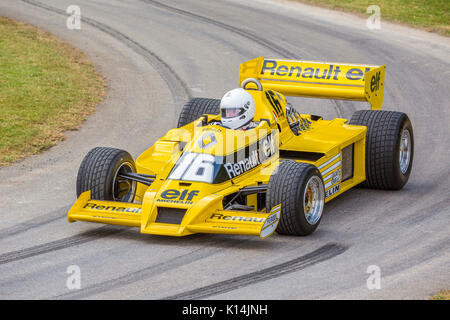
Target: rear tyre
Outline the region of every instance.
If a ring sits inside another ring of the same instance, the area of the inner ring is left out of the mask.
[[[91,198],[99,200],[111,200],[125,202],[133,202],[136,190],[136,182],[125,179],[119,177],[120,173],[135,173],[136,169],[134,161],[130,154],[123,150],[105,147],[97,147],[88,152],[81,164],[78,172],[77,181],[77,198],[83,191],[91,190]]]
[[[184,105],[180,114],[177,127],[179,128],[199,118],[201,115],[206,114],[218,115],[220,112],[220,99],[198,98],[193,98]]]
[[[310,164],[287,160],[280,163],[275,172],[269,179],[266,201],[267,213],[273,207],[281,203],[281,217],[278,225],[276,231],[281,234],[303,236],[313,233],[320,223],[324,206],[325,196],[323,180],[319,171],[316,167]]]
[[[352,125],[361,125],[367,127],[366,142],[365,164],[366,170],[366,181],[361,184],[362,187],[390,190],[397,190],[402,188],[408,180],[411,172],[414,152],[414,141],[412,125],[407,115],[401,112],[387,111],[361,110],[354,113],[349,123]]]

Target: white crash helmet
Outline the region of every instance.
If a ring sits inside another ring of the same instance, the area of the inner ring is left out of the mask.
[[[227,128],[232,129],[237,129],[242,127],[246,125],[252,121],[255,114],[255,103],[253,98],[250,93],[245,90],[241,88],[237,88],[227,92],[223,97],[220,104],[221,120],[222,125]]]

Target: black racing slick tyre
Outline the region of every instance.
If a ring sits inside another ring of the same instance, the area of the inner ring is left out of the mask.
[[[368,110],[361,110],[354,113],[348,124],[367,126],[365,159],[366,175],[366,181],[359,185],[362,187],[389,190],[400,190],[407,182],[411,173],[414,151],[414,143],[413,130],[411,122],[406,114],[401,112]]]
[[[84,158],[79,169],[77,179],[77,198],[82,193],[91,189],[91,198],[99,200],[111,200],[125,202],[133,202],[136,190],[136,182],[120,178],[121,173],[136,173],[135,162],[129,153],[123,150],[105,147],[97,147],[89,151]]]
[[[290,160],[286,160],[281,162],[270,178],[266,198],[266,207],[268,212],[276,205],[281,204],[281,216],[276,231],[281,234],[301,236],[305,236],[314,232],[318,226],[321,220],[325,202],[325,196],[323,180],[319,171],[315,166]]]
[[[177,127],[179,128],[197,119],[204,114],[208,114],[217,115],[220,113],[220,99],[200,98],[192,98],[184,105],[180,114]]]

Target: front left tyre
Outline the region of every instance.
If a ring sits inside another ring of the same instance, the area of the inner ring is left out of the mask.
[[[280,221],[276,229],[277,233],[289,235],[304,236],[308,235],[314,232],[318,226],[321,220],[325,202],[325,195],[322,177],[317,167],[310,164],[298,162],[291,160],[283,160],[269,179],[266,197],[266,204],[267,212],[276,205],[281,204],[281,214]]]
[[[133,202],[136,191],[136,182],[121,178],[120,175],[126,173],[136,173],[136,168],[134,160],[128,152],[118,149],[106,147],[97,147],[89,151],[84,158],[80,166],[77,177],[77,198],[82,193],[91,189],[91,198],[99,200],[108,200],[124,202]]]

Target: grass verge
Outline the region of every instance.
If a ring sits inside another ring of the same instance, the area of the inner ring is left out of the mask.
[[[0,17],[0,167],[11,163],[32,154],[38,153],[49,148],[64,138],[64,131],[77,129],[86,116],[94,111],[94,107],[100,102],[105,90],[103,79],[96,71],[92,64],[82,52],[59,40],[50,34],[39,29],[4,17]]]
[[[381,13],[381,24],[383,19],[408,25],[447,36],[450,36],[450,0],[357,0],[294,0],[301,2],[344,11],[363,14],[368,17],[370,16],[365,12],[370,5],[379,5]]]
[[[450,300],[450,290],[445,290],[431,297],[430,300]]]

